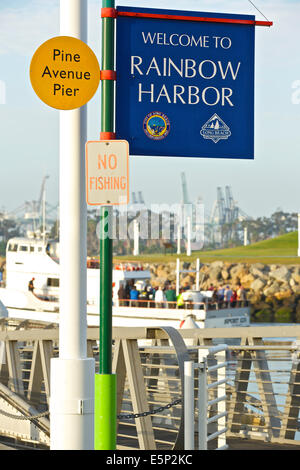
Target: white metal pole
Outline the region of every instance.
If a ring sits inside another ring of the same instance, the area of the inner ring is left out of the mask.
[[[298,258],[300,255],[300,213],[298,213]]]
[[[177,254],[180,254],[181,252],[181,226],[182,225],[178,224],[177,229]]]
[[[135,219],[133,222],[134,241],[134,246],[133,255],[135,256],[139,255],[139,224],[137,220]]]
[[[194,365],[193,361],[185,361],[184,364],[184,450],[194,450],[194,421],[195,417],[194,402]]]
[[[218,444],[218,448],[222,448],[226,446],[226,434],[225,430],[226,426],[226,382],[219,384],[217,391],[217,398],[220,400],[217,405],[217,414],[223,415],[218,420],[218,432],[222,432],[220,433],[217,439]],[[226,351],[224,350],[216,354],[217,364],[219,365],[224,364],[224,367],[220,367],[217,371],[217,380],[218,382],[226,379]]]
[[[59,341],[59,358],[51,360],[51,391],[50,412],[51,450],[85,450],[94,448],[94,380],[95,366],[94,359],[87,358],[87,337],[86,284],[87,280],[86,257],[86,231],[87,217],[85,195],[85,160],[86,124],[87,120],[86,106],[78,109],[67,111],[60,111],[60,310]],[[72,36],[87,42],[87,0],[60,0],[60,34],[64,36]]]
[[[247,246],[248,244],[248,234],[247,227],[244,227],[244,246]]]
[[[42,232],[43,242],[45,242],[46,234],[46,191],[44,186],[43,191],[42,209]]]
[[[207,450],[207,369],[207,364],[205,356],[199,364],[198,375],[198,450]]]
[[[200,287],[200,260],[201,259],[197,258],[196,265],[196,291],[199,291]]]
[[[177,297],[179,295],[180,281],[180,262],[179,258],[177,258],[176,263],[176,293]]]
[[[187,256],[190,256],[191,254],[191,218],[189,217],[187,217]]]

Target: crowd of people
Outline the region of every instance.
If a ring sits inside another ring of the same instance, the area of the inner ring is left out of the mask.
[[[185,295],[186,291],[190,291],[190,287],[180,288],[178,296],[175,287],[172,283],[168,283],[163,287],[153,287],[150,283],[146,283],[138,289],[133,279],[125,285],[121,284],[118,292],[119,306],[170,308],[194,308],[193,302]],[[236,289],[231,288],[227,285],[215,287],[211,284],[207,292],[207,296],[201,295],[201,303],[206,302],[209,308],[216,308],[214,309],[226,308],[243,307],[247,305],[247,297],[245,288],[241,285],[237,285]]]
[[[214,303],[218,304],[219,308],[233,308],[238,306],[242,307],[246,306],[247,302],[247,294],[245,288],[240,284],[234,289],[227,285],[222,285],[217,288],[211,284],[210,288],[207,290],[212,291],[211,299],[211,303],[214,304]]]
[[[139,291],[133,280],[131,282],[127,282],[125,286],[122,283],[118,291],[119,306],[147,307],[156,307],[161,308],[165,307],[172,308],[176,308],[177,301],[177,297],[175,287],[171,285],[163,288],[161,287],[152,287],[150,283],[146,283]]]

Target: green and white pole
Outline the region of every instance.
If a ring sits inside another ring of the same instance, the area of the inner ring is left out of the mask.
[[[100,257],[100,324],[99,347],[99,372],[95,378],[95,450],[116,450],[116,377],[112,372],[112,254],[112,206],[101,206]],[[100,136],[113,134],[114,130],[114,80],[101,80],[101,132]],[[114,71],[114,17],[102,17],[102,49],[101,70]],[[115,8],[114,0],[102,0],[102,8]]]

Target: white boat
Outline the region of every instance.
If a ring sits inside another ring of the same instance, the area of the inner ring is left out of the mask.
[[[9,317],[16,318],[37,320],[55,323],[59,321],[59,242],[37,238],[13,238],[7,243],[6,254],[6,286],[0,288],[0,300],[6,308]],[[150,282],[151,273],[136,264],[121,264],[113,268],[113,326],[145,326],[149,327],[172,326],[176,328],[193,326],[203,328],[242,326],[250,326],[250,313],[248,307],[226,308],[219,309],[210,304],[209,297],[211,293],[190,291],[185,293],[186,304],[189,308],[180,309],[174,308],[168,308],[166,301],[157,309],[154,300],[133,302],[129,301],[119,303],[118,292],[120,285],[130,282],[136,285],[138,289]],[[99,261],[92,259],[87,259],[87,324],[91,326],[99,326],[99,292],[100,278]],[[29,282],[34,277],[34,292],[30,291],[28,287]],[[6,315],[3,307],[0,311],[0,317]]]

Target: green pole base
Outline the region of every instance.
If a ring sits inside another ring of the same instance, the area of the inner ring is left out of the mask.
[[[95,450],[115,450],[116,448],[117,423],[116,410],[116,374],[96,374],[95,377]]]

